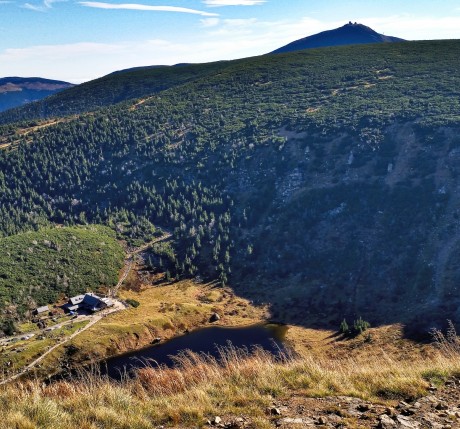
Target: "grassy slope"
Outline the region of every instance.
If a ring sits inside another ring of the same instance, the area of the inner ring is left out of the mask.
[[[0,257],[0,304],[3,308],[8,305],[18,306],[21,312],[34,303],[41,305],[55,302],[60,294],[72,295],[89,290],[95,290],[102,286],[110,286],[118,282],[118,273],[123,260],[123,250],[116,240],[113,232],[106,227],[96,226],[84,227],[50,228],[0,239],[0,246],[2,250]]]
[[[221,319],[216,325],[229,326],[239,326],[253,324],[264,321],[266,317],[265,308],[256,308],[250,305],[248,301],[235,296],[230,289],[223,289],[207,284],[197,284],[191,281],[186,280],[170,284],[165,283],[158,286],[144,286],[136,290],[120,290],[120,298],[125,299],[134,299],[140,303],[139,307],[133,308],[108,316],[74,339],[71,344],[75,349],[72,355],[72,364],[87,363],[94,359],[100,359],[145,346],[150,344],[155,338],[159,337],[165,340],[181,334],[186,330],[209,325],[210,315],[214,312],[221,314]],[[45,361],[42,366],[41,373],[46,374],[55,372],[59,365],[66,361],[66,348],[61,348],[52,353]]]
[[[0,411],[1,420],[11,427],[25,428],[46,427],[60,428],[103,429],[145,429],[164,424],[173,427],[195,427],[205,424],[206,419],[216,415],[228,417],[235,416],[244,416],[252,421],[252,428],[271,428],[273,417],[265,412],[275,401],[285,404],[293,398],[318,397],[341,395],[353,396],[388,405],[395,405],[398,400],[415,399],[426,393],[430,383],[440,383],[451,375],[459,375],[460,369],[457,352],[443,354],[432,349],[431,357],[421,358],[408,353],[405,359],[396,359],[388,354],[378,357],[371,354],[357,360],[353,352],[344,357],[327,358],[309,355],[300,356],[283,362],[275,362],[268,356],[261,354],[250,357],[229,351],[222,366],[209,359],[184,356],[181,360],[181,368],[172,370],[141,370],[138,379],[117,384],[87,376],[83,382],[60,382],[47,386],[34,382],[0,388],[0,399],[3,405]],[[346,409],[338,413],[338,407],[332,407],[326,412],[343,416],[348,428],[368,427],[365,422],[347,414]]]
[[[88,321],[72,323],[50,332],[43,332],[32,339],[26,340],[21,340],[12,344],[3,347],[0,356],[0,366],[4,372],[13,374],[23,368],[42,355],[44,352],[57,343],[63,338],[67,337],[86,325]]]

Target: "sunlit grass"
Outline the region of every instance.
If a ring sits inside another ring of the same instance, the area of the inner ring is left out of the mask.
[[[46,386],[37,381],[7,386],[0,389],[0,418],[8,427],[25,428],[46,427],[59,428],[146,428],[162,424],[181,425],[185,427],[203,424],[211,415],[250,415],[258,428],[266,427],[265,409],[276,398],[286,397],[295,392],[306,396],[317,397],[336,395],[348,395],[379,402],[421,397],[433,381],[441,382],[448,376],[460,373],[460,354],[446,354],[441,351],[426,359],[420,358],[403,361],[389,357],[378,359],[371,356],[367,359],[344,358],[331,359],[314,356],[298,358],[287,356],[277,360],[267,353],[259,351],[252,355],[230,348],[222,352],[220,359],[192,354],[183,354],[177,358],[177,368],[171,369],[146,368],[139,371],[137,378],[118,383],[84,373],[81,380],[59,382]]]

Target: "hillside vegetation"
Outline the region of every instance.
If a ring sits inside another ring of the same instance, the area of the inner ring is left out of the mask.
[[[157,261],[167,268],[171,277],[194,276],[217,279],[258,302],[270,302],[274,318],[303,324],[331,323],[337,326],[344,317],[362,316],[371,322],[420,320],[424,329],[446,316],[460,321],[457,287],[460,271],[456,256],[460,247],[459,209],[460,91],[458,41],[434,41],[319,49],[194,67],[197,72],[192,80],[176,80],[190,68],[169,69],[173,83],[155,96],[141,85],[149,94],[132,94],[142,97],[32,131],[26,136],[16,133],[14,123],[0,128],[4,148],[0,153],[0,232],[6,236],[53,223],[95,223],[109,225],[129,241],[142,240],[158,225],[174,231],[173,239]],[[95,106],[85,97],[75,99],[78,112]],[[127,75],[114,75],[105,91],[122,84]],[[163,70],[155,69],[138,72],[148,80]]]
[[[439,353],[430,358],[398,361],[389,356],[360,360],[359,365],[354,358],[328,359],[309,356],[277,361],[262,352],[249,356],[243,352],[232,350],[222,353],[222,363],[206,356],[184,355],[177,358],[178,368],[148,368],[141,370],[137,378],[114,383],[91,374],[82,374],[82,380],[63,381],[49,384],[33,382],[0,387],[0,399],[3,405],[0,414],[4,427],[26,428],[137,429],[149,429],[160,426],[182,428],[205,427],[207,421],[219,421],[217,417],[233,428],[250,428],[337,427],[344,426],[352,428],[405,427],[423,427],[418,421],[424,424],[455,427],[458,421],[455,410],[458,404],[458,386],[451,396],[449,403],[441,402],[446,418],[438,417],[435,407],[438,403],[431,386],[430,397],[419,399],[428,393],[431,383],[442,384],[450,377],[459,375],[458,356],[445,356]],[[387,415],[389,422],[402,412],[407,417],[399,419],[407,424],[398,426],[395,421],[387,426],[379,424],[379,415]],[[402,400],[412,403],[403,405],[395,405]],[[291,414],[297,421],[286,419]]]
[[[90,290],[94,291],[102,286],[108,287],[117,283],[119,273],[125,254],[115,238],[115,233],[108,228],[100,226],[90,226],[87,227],[45,228],[35,232],[28,232],[0,239],[0,311],[7,307],[22,314],[35,306],[55,303],[60,295],[72,296]]]
[[[0,124],[9,122],[39,119],[62,116],[90,111],[127,100],[144,96],[148,96],[176,86],[217,72],[226,66],[226,62],[218,62],[205,65],[199,65],[169,66],[149,67],[117,72],[89,82],[84,83],[68,90],[39,101],[0,114]]]

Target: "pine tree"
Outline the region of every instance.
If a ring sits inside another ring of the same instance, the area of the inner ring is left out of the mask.
[[[349,326],[345,318],[344,318],[340,325],[339,332],[342,334],[347,335],[349,332]]]

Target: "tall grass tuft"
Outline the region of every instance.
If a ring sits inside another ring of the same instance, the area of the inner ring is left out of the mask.
[[[286,398],[293,394],[311,396],[348,395],[376,401],[383,401],[416,398],[424,394],[434,379],[442,380],[451,375],[460,373],[460,351],[457,338],[452,330],[445,337],[438,333],[438,349],[429,357],[408,358],[405,362],[382,353],[365,357],[332,358],[313,356],[295,356],[283,355],[278,358],[262,350],[251,351],[230,347],[220,350],[219,357],[185,352],[175,358],[176,368],[159,367],[154,362],[139,371],[134,379],[126,377],[120,382],[112,381],[94,372],[80,373],[77,379],[60,381],[46,385],[37,380],[0,386],[0,428],[107,429],[145,429],[160,425],[175,425],[184,427],[199,426],[212,415],[248,415],[259,428],[267,427],[265,409],[277,398]]]

